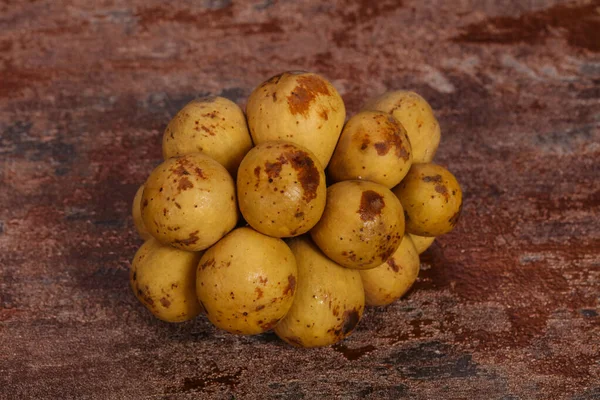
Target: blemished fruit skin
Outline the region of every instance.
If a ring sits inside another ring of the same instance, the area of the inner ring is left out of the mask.
[[[420,264],[419,256],[415,247],[409,235],[405,235],[397,251],[383,264],[373,269],[365,270],[361,270],[360,272],[364,287],[366,304],[370,306],[382,306],[390,304],[403,296],[409,290],[416,280],[419,272]]]
[[[390,190],[379,184],[372,182],[355,180],[336,183],[327,189],[327,197],[325,210],[321,219],[310,232],[315,243],[328,257],[344,267],[358,269],[368,269],[377,267],[388,259],[398,248],[404,234],[404,216],[401,203]]]
[[[317,74],[299,71],[290,71],[275,76],[264,82],[253,91],[248,99],[246,110],[249,129],[255,145],[268,141],[283,140],[295,143],[308,149],[313,152],[324,169],[329,162],[341,132],[346,116],[345,105],[340,95],[330,82]]]
[[[296,260],[290,249],[283,240],[264,235],[250,228],[237,228],[205,252],[198,265],[196,291],[199,300],[203,306],[210,321],[217,327],[234,334],[247,335],[260,334],[273,328],[286,314],[292,305],[298,282]]]
[[[196,268],[202,254],[198,252],[189,252],[177,249],[160,243],[152,237],[144,243],[135,254],[130,271],[130,286],[138,300],[153,314],[158,318],[167,322],[181,322],[193,319],[202,312],[202,308],[196,296],[195,286],[196,280]]]
[[[276,325],[274,330],[278,337],[290,344],[297,347],[318,347],[331,345],[350,335],[362,318],[364,307],[364,292],[362,282],[358,271],[345,268],[335,263],[323,254],[307,235],[289,240],[288,244],[296,259],[298,270],[298,280],[296,294],[291,308],[285,317]]]
[[[129,273],[129,286],[138,300],[155,317],[170,324],[192,320],[202,313],[218,329],[236,335],[258,335],[272,330],[281,340],[299,349],[335,345],[352,334],[361,320],[366,306],[382,307],[409,296],[420,272],[420,257],[438,237],[454,229],[462,212],[463,194],[455,175],[433,161],[441,139],[441,130],[431,105],[419,94],[406,90],[387,91],[367,101],[359,112],[346,120],[346,105],[333,83],[316,73],[301,71],[286,71],[264,81],[251,92],[244,109],[221,95],[192,99],[171,118],[162,135],[162,160],[135,193],[131,210],[135,230],[144,242],[135,253]]]
[[[287,142],[279,141],[275,142],[265,142],[258,145],[249,152],[241,163],[237,178],[237,190],[240,210],[245,220],[255,229],[264,234],[275,237],[293,237],[307,232],[319,221],[325,207],[326,195],[326,182],[324,170],[312,152],[298,145]]]
[[[146,181],[142,197],[141,213],[146,228],[159,242],[189,251],[201,251],[211,246],[235,227],[238,217],[234,180],[223,166],[205,154],[192,153],[166,160],[154,169]]]
[[[405,129],[392,115],[379,111],[362,111],[354,116],[346,123],[328,167],[328,175],[333,182],[358,179],[376,182],[388,188],[396,186],[408,172],[412,163],[412,148]]]
[[[162,142],[163,156],[165,160],[172,157],[199,152],[206,154],[224,166],[234,178],[241,161],[245,155],[252,147],[252,142],[244,114],[237,104],[223,97],[213,96],[196,99],[190,102],[174,116],[165,129]]]
[[[132,215],[135,228],[138,234],[144,241],[150,239],[152,236],[147,229],[142,218],[141,213],[141,204],[144,185],[142,184],[138,189],[135,195],[132,206]]]
[[[441,137],[441,133],[440,126],[429,103],[421,96],[413,91],[388,91],[387,92],[367,102],[362,110],[373,110],[382,111],[391,114],[402,124],[406,131],[412,145],[413,163],[426,163],[432,161],[438,148]]]
[[[432,163],[424,163],[422,164],[414,164],[405,178],[393,191],[401,202],[404,209],[407,232],[416,235],[430,237],[440,236],[451,231],[458,222],[462,209],[462,189],[453,174],[443,167]]]

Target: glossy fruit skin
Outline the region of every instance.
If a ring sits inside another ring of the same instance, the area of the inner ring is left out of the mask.
[[[196,268],[201,256],[200,252],[189,252],[181,250],[162,244],[152,237],[144,243],[135,254],[130,271],[130,286],[138,300],[156,317],[167,322],[181,322],[193,319],[202,312],[202,308],[196,297],[195,289],[196,275]]]
[[[432,163],[414,164],[406,177],[393,191],[402,203],[405,214],[407,232],[415,235],[431,237],[438,236],[450,232],[458,222],[462,208],[462,189],[453,174],[443,167]]]
[[[275,76],[264,82],[253,91],[248,99],[246,110],[249,129],[255,145],[268,141],[283,140],[295,143],[308,149],[313,152],[324,169],[329,162],[341,132],[345,119],[346,114],[344,102],[339,94],[332,84],[324,78],[314,73],[295,71],[290,71]]]
[[[273,237],[291,237],[300,235],[308,231],[319,221],[325,207],[327,189],[324,171],[316,157],[309,150],[289,142],[277,141],[259,144],[250,151],[241,163],[237,179],[237,190],[240,209],[245,220],[257,231]]]
[[[337,263],[347,268],[362,269],[375,268],[387,260],[398,248],[404,234],[404,216],[402,206],[399,201],[390,190],[377,183],[355,180],[336,183],[327,189],[327,201],[324,213],[321,219],[310,232],[313,239],[317,245],[326,255]]]
[[[358,271],[345,268],[335,263],[323,254],[307,235],[292,239],[288,243],[296,259],[298,268],[298,280],[295,298],[291,308],[288,313],[274,329],[279,338],[296,347],[318,347],[331,345],[350,335],[361,319],[364,311],[364,294],[362,282]]]
[[[365,291],[366,304],[372,306],[382,306],[390,304],[403,296],[409,290],[416,280],[419,272],[420,264],[419,256],[415,247],[409,235],[405,235],[397,251],[383,264],[373,269],[365,270],[360,271]]]
[[[363,111],[352,117],[345,125],[328,168],[328,176],[335,182],[359,179],[378,183],[388,188],[396,186],[408,172],[412,163],[412,148],[405,129],[392,115],[378,111]]]
[[[292,304],[297,286],[297,272],[296,261],[291,251],[284,241],[264,235],[250,228],[237,228],[205,252],[198,265],[196,288],[197,296],[204,308],[210,321],[219,328],[235,334],[250,335],[257,334],[270,330],[286,315]]]
[[[441,133],[440,126],[429,103],[423,97],[416,93],[411,91],[391,91],[383,94],[369,101],[363,108],[363,110],[374,110],[386,112],[394,116],[403,126],[406,130],[412,146],[413,156],[413,163],[426,163],[432,161],[438,148],[441,137]]]
[[[204,154],[192,153],[182,156],[174,157],[165,161],[153,170],[146,182],[142,197],[141,213],[146,228],[159,242],[189,251],[201,251],[211,246],[236,226],[238,214],[234,181],[224,167],[216,161]]]
[[[162,142],[163,156],[165,160],[169,158],[197,152],[203,153],[214,159],[226,168],[231,175],[235,177],[240,163],[244,156],[252,147],[252,142],[244,114],[237,104],[223,97],[213,96],[196,99],[190,102],[174,116],[165,129]]]

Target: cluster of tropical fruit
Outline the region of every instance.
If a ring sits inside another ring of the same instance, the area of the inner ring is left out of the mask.
[[[462,192],[456,179],[448,170],[432,162],[440,140],[440,127],[429,104],[417,93],[405,91],[388,92],[366,103],[362,110],[347,121],[344,101],[330,82],[315,73],[287,71],[264,82],[249,95],[245,114],[236,103],[218,96],[193,100],[177,113],[165,129],[162,145],[164,161],[154,169],[135,195],[132,217],[144,243],[133,258],[129,281],[136,296],[156,317],[168,322],[182,322],[203,314],[217,327],[236,334],[259,334],[272,329],[283,340],[297,347],[330,346],[350,334],[362,318],[365,305],[387,305],[404,295],[418,277],[419,255],[439,236],[452,230],[461,212]]]

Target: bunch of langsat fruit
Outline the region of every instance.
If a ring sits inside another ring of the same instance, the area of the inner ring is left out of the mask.
[[[137,298],[159,319],[171,322],[187,321],[203,312],[214,325],[233,334],[252,335],[272,330],[284,341],[300,348],[332,345],[348,336],[362,318],[365,305],[387,305],[404,295],[418,277],[420,255],[437,237],[450,231],[456,224],[461,211],[462,193],[456,178],[444,168],[431,162],[440,141],[440,127],[428,103],[416,93],[407,91],[388,92],[368,102],[361,111],[347,121],[344,101],[330,82],[315,73],[287,71],[264,82],[253,91],[247,102],[246,114],[233,102],[221,97],[200,98],[187,104],[168,124],[162,142],[164,162],[154,169],[134,198],[133,217],[138,232],[145,241],[132,260],[130,284]]]

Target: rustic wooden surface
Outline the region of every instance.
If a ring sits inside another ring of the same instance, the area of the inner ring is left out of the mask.
[[[143,398],[288,399],[600,399],[600,3],[596,1],[514,0],[400,1],[243,1],[213,0],[169,2],[160,1],[0,0],[0,399],[139,399]],[[160,135],[170,117],[189,100],[200,94],[221,94],[243,104],[253,87],[273,74],[290,69],[312,70],[330,78],[343,95],[351,115],[366,98],[387,89],[412,88],[427,97],[437,112],[444,136],[436,160],[454,171],[466,191],[463,217],[455,231],[442,238],[423,256],[420,279],[407,298],[389,307],[369,309],[353,336],[335,347],[311,350],[292,349],[269,334],[256,337],[237,337],[214,330],[204,318],[174,326],[156,320],[136,301],[128,286],[128,265],[140,241],[135,235],[129,210],[135,190],[160,159]]]

